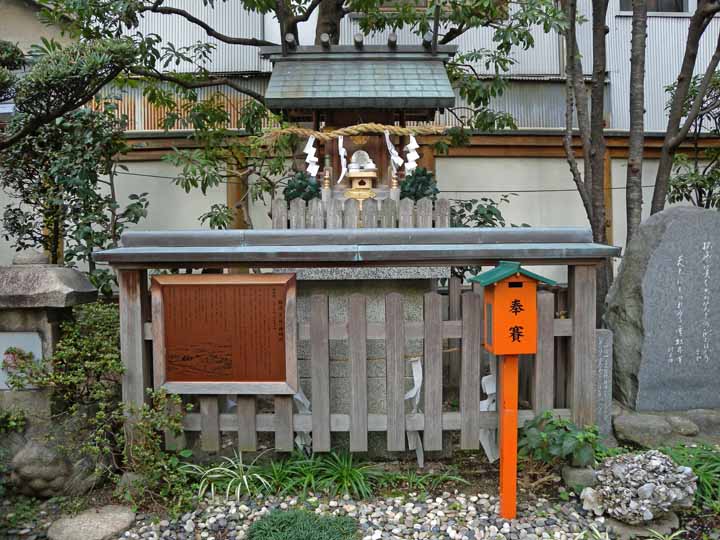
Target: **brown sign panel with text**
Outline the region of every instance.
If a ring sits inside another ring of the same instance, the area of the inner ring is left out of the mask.
[[[161,291],[165,373],[163,379],[169,383],[202,382],[286,382],[286,307],[288,296],[294,297],[295,281],[294,275],[279,274],[229,275],[185,275],[157,276],[153,278],[153,288],[159,287]]]

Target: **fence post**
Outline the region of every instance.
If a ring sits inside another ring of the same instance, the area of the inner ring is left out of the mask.
[[[568,279],[570,302],[570,313],[572,320],[572,336],[570,342],[570,357],[572,373],[571,408],[574,422],[580,426],[594,424],[596,420],[596,405],[595,378],[597,346],[596,341],[596,267],[587,265],[569,267]]]
[[[405,388],[405,347],[402,296],[398,293],[389,293],[385,299],[385,322],[386,330],[385,341],[386,363],[386,398],[387,420],[387,450],[392,451],[405,451],[405,404],[404,400]]]
[[[478,449],[480,445],[480,377],[481,331],[480,325],[481,315],[481,297],[472,292],[462,294],[462,356],[460,385],[461,449]]]
[[[287,203],[284,198],[277,198],[272,201],[271,207],[272,223],[272,229],[288,229],[288,212]]]
[[[442,324],[442,298],[438,293],[429,292],[424,295],[424,411],[425,419],[423,440],[426,451],[437,451],[442,450]]]
[[[532,404],[534,413],[538,414],[546,410],[552,409],[554,404],[554,294],[548,291],[538,291],[537,296],[538,328],[538,336],[537,351],[533,367]]]
[[[350,421],[350,450],[354,452],[367,452],[368,443],[367,368],[367,325],[366,298],[362,295],[356,293],[349,296],[348,317],[348,344],[351,367],[351,398]]]
[[[329,324],[328,295],[313,295],[311,301],[310,337],[311,341],[311,366],[312,430],[313,452],[326,452],[331,450],[330,419],[330,387],[329,364]]]
[[[147,399],[145,388],[151,385],[151,371],[148,347],[144,340],[143,333],[143,323],[149,319],[149,313],[150,309],[147,282],[147,272],[143,270],[118,270],[120,317],[120,340],[121,354],[124,370],[122,377],[122,398],[124,403],[139,408]]]
[[[301,198],[296,198],[291,201],[290,206],[290,229],[302,229],[306,228],[306,202]]]

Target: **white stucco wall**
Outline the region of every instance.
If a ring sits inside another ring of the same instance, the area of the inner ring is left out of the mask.
[[[0,0],[0,38],[17,44],[25,51],[29,51],[30,45],[41,42],[40,37],[53,38],[57,41],[66,43],[70,40],[66,36],[62,36],[59,29],[45,25],[37,18],[38,9],[30,6],[28,2],[21,0]]]
[[[508,224],[528,224],[533,227],[548,226],[572,226],[589,227],[579,196],[570,177],[565,160],[558,158],[441,158],[436,161],[437,176],[442,195],[447,198],[470,199],[486,196],[497,200],[502,193],[517,193],[508,203],[500,206]],[[201,228],[198,217],[209,209],[212,204],[224,204],[226,200],[226,185],[211,188],[204,197],[198,189],[188,194],[170,182],[177,170],[166,162],[126,162],[129,171],[118,174],[117,188],[120,201],[125,203],[130,193],[149,192],[149,216],[135,227],[148,230]],[[613,244],[624,247],[626,231],[625,193],[626,159],[612,160],[612,204]],[[644,217],[649,216],[649,207],[657,164],[656,160],[646,160],[644,170]],[[269,228],[269,205],[258,201],[251,206],[251,216],[255,228]],[[11,263],[14,252],[8,242],[0,238],[0,265]],[[0,192],[0,212],[10,201],[7,194]],[[552,271],[551,276],[564,281],[565,273]]]
[[[116,181],[118,199],[121,205],[127,204],[129,194],[147,192],[149,201],[148,217],[134,227],[145,230],[203,228],[197,218],[207,211],[213,204],[226,202],[226,190],[224,185],[209,189],[204,197],[199,190],[187,194],[180,188],[172,184],[170,178],[175,172],[175,168],[167,163],[156,161],[152,162],[136,162],[126,163],[128,171],[120,171]],[[0,265],[10,265],[15,252],[10,243],[0,238]],[[12,204],[12,199],[0,189],[0,214],[4,211],[7,204]],[[0,235],[4,232],[0,223]]]

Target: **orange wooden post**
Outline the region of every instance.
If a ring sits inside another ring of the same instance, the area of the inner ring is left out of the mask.
[[[517,483],[517,450],[519,357],[515,355],[501,356],[499,360],[500,382],[501,386],[498,413],[499,417],[500,489],[500,517],[507,519],[514,519],[516,515]]]
[[[553,281],[523,269],[518,262],[501,261],[496,268],[469,279],[484,286],[484,316],[485,326],[483,340],[484,348],[499,358],[500,393],[498,403],[500,466],[500,517],[513,520],[516,516],[517,482],[517,451],[519,354],[535,354],[537,350],[537,285],[540,281],[554,286]]]

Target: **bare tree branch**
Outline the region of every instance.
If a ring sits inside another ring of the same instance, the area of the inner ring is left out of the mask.
[[[189,80],[183,77],[157,71],[139,68],[131,68],[130,72],[136,75],[172,83],[187,89],[194,89],[225,85],[264,104],[264,95],[239,85],[237,81],[227,77],[215,77],[199,80]]]
[[[212,27],[208,23],[193,15],[187,11],[179,8],[163,6],[161,2],[156,1],[152,6],[148,6],[139,10],[141,12],[151,12],[166,15],[177,15],[198,26],[204,29],[207,35],[215,38],[225,43],[237,45],[256,46],[271,46],[278,45],[270,41],[254,38],[245,38],[229,36],[219,32]]]

